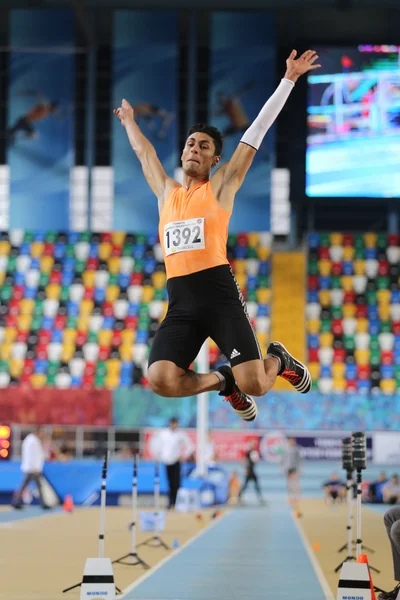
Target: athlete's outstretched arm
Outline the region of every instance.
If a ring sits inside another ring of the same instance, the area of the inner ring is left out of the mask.
[[[297,51],[293,50],[286,62],[287,67],[284,77],[276,90],[263,107],[259,114],[244,134],[231,159],[216,172],[214,176],[221,178],[221,189],[227,187],[230,193],[219,194],[221,205],[227,210],[232,210],[234,195],[241,186],[256,153],[260,146],[265,135],[276,119],[286,102],[297,80],[303,74],[321,66],[318,64],[314,64],[318,57],[315,51],[309,50],[305,52],[296,60]]]
[[[160,208],[161,208],[167,192],[173,187],[179,185],[175,181],[166,174],[158,157],[155,148],[141,131],[135,120],[133,108],[127,100],[123,99],[120,107],[113,111],[115,115],[119,118],[127,133],[130,143],[138,158],[141,164],[144,175],[151,189],[158,199]]]

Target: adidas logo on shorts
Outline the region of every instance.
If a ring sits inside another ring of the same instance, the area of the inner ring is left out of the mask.
[[[237,357],[240,356],[240,352],[239,352],[235,349],[234,348],[231,354],[230,359],[231,361],[232,359]]]

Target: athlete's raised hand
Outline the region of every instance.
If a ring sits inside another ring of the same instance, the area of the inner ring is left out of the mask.
[[[112,111],[120,120],[122,125],[125,126],[128,121],[134,121],[134,111],[132,106],[127,100],[123,99],[120,107]]]
[[[314,64],[318,57],[317,53],[312,50],[308,50],[303,53],[300,57],[296,59],[297,54],[297,50],[293,50],[286,61],[287,69],[284,77],[291,80],[295,83],[299,77],[309,71],[314,70],[322,66],[319,64]]]

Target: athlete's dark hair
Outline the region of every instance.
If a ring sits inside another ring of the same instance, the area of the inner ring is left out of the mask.
[[[222,152],[223,140],[221,132],[216,128],[212,126],[202,123],[198,123],[190,128],[187,134],[187,138],[191,136],[192,134],[197,132],[204,133],[208,135],[213,139],[215,148],[215,155],[220,156]]]

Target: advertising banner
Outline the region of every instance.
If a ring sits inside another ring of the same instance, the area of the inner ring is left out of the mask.
[[[129,101],[133,107],[136,121],[144,134],[155,147],[159,158],[167,174],[173,178],[177,161],[177,113],[178,91],[178,26],[177,13],[170,11],[116,11],[114,18],[113,85],[113,107],[119,107],[123,98]],[[112,128],[112,164],[114,168],[115,193],[114,206],[114,226],[115,230],[155,233],[158,225],[158,212],[157,199],[145,180],[140,163],[130,146],[125,130],[114,116]]]
[[[231,157],[244,133],[274,90],[275,82],[275,32],[273,15],[263,12],[213,12],[212,19],[210,64],[209,122],[222,132],[224,139],[224,148],[222,156],[222,163],[227,161]],[[270,180],[275,158],[275,146],[274,129],[272,128],[266,136],[257,154],[242,186],[236,197],[230,228],[231,232],[270,230]]]
[[[10,168],[10,227],[42,230],[49,229],[67,229],[69,224],[70,171],[74,164],[74,113],[75,89],[75,58],[73,16],[70,10],[11,10],[10,15],[10,45],[13,49],[9,54],[8,112],[6,137],[7,149],[7,162]]]

